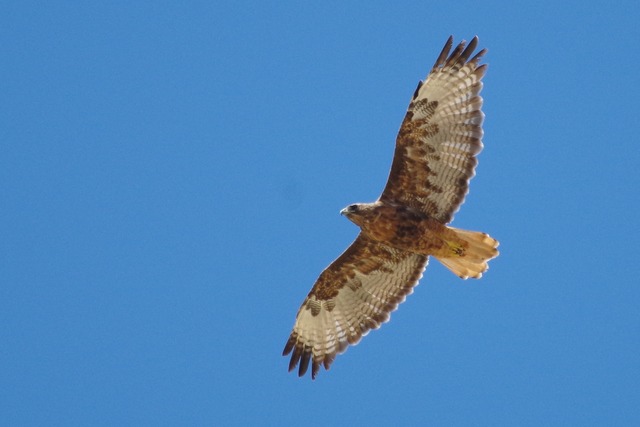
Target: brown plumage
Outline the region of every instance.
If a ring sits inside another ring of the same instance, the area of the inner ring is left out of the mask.
[[[357,238],[342,255],[323,271],[298,311],[294,327],[282,355],[292,354],[289,365],[290,372],[299,364],[299,375],[303,376],[311,365],[312,379],[316,376],[321,365],[328,369],[337,355],[358,342],[369,330],[378,328],[416,286],[431,255],[461,278],[479,278],[488,268],[487,262],[498,255],[498,242],[484,233],[456,229],[447,225],[464,200],[477,163],[476,156],[482,149],[483,123],[481,88],[486,65],[479,65],[484,49],[471,58],[479,40],[475,36],[468,45],[463,41],[450,53],[453,40],[450,36],[424,83],[418,85],[398,134],[393,162],[386,187],[375,203],[350,205],[340,212],[362,229]]]

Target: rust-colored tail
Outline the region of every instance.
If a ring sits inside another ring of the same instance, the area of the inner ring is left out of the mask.
[[[450,227],[446,227],[453,232],[459,241],[455,242],[446,241],[451,249],[450,256],[442,256],[439,254],[436,258],[451,271],[462,279],[473,278],[480,278],[484,272],[488,269],[488,261],[498,256],[499,253],[497,249],[499,242],[485,233],[479,232],[462,230]]]

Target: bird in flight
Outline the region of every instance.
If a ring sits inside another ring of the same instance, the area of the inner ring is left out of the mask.
[[[360,227],[360,233],[352,244],[322,272],[298,311],[293,329],[283,351],[284,356],[291,354],[289,372],[299,365],[298,374],[304,376],[310,365],[312,379],[316,377],[321,365],[328,370],[336,356],[355,344],[372,329],[378,329],[418,283],[428,262],[428,256],[432,256],[461,278],[480,278],[488,268],[487,262],[498,255],[498,242],[485,233],[458,229],[447,225],[464,200],[477,163],[476,155],[482,150],[483,120],[481,88],[487,64],[479,65],[486,48],[471,57],[479,42],[475,36],[468,45],[463,41],[452,50],[454,40],[450,36],[425,81],[418,84],[397,136],[394,156],[387,183],[378,200],[372,203],[358,203],[347,206],[340,213]]]

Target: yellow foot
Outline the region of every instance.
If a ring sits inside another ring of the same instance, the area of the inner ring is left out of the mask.
[[[457,256],[461,256],[460,257],[464,256],[465,252],[465,248],[460,244],[454,242],[446,241],[446,243],[450,251]]]

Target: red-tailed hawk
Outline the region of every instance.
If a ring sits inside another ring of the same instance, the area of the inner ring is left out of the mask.
[[[386,186],[377,202],[352,204],[340,212],[360,227],[361,231],[356,239],[344,253],[322,272],[297,313],[295,324],[283,352],[285,356],[291,353],[289,372],[299,364],[299,376],[303,376],[311,365],[311,374],[314,379],[322,365],[328,370],[336,356],[358,342],[369,330],[378,328],[417,285],[431,255],[461,278],[479,278],[488,268],[487,261],[497,256],[497,241],[484,233],[461,230],[447,226],[463,202],[477,163],[476,156],[482,149],[483,121],[481,90],[486,65],[478,65],[486,49],[471,57],[479,42],[476,36],[466,47],[464,40],[450,53],[453,40],[450,36],[425,81],[419,83],[397,136],[394,158]]]

